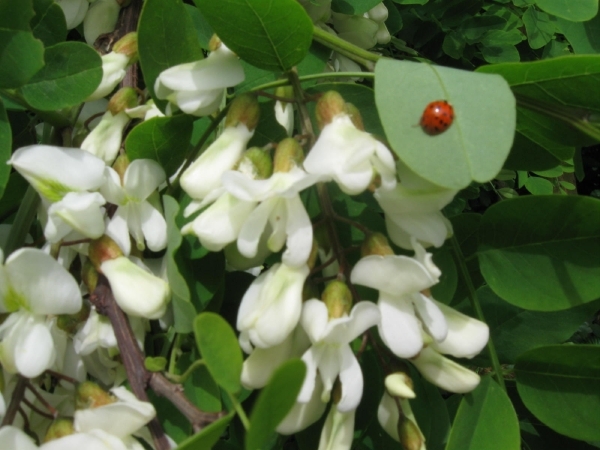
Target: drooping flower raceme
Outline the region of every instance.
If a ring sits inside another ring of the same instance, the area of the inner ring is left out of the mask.
[[[166,175],[163,169],[157,162],[146,159],[136,159],[128,165],[122,180],[117,172],[112,168],[107,167],[105,182],[100,191],[107,201],[118,206],[106,229],[106,234],[116,242],[127,256],[130,252],[130,232],[133,237],[139,251],[145,248],[144,240],[152,251],[160,251],[166,247],[167,233],[167,226],[163,215],[146,199],[166,180]]]
[[[342,191],[350,195],[355,195],[364,191],[372,182],[377,173],[381,178],[381,185],[386,189],[393,189],[396,184],[396,174],[395,163],[390,150],[368,133],[356,127],[351,117],[347,112],[346,104],[337,92],[330,91],[322,96],[317,105],[317,114],[324,126],[318,140],[310,151],[303,164],[304,168],[308,173],[326,176],[336,181]]]
[[[210,55],[205,59],[172,67],[162,72],[156,80],[154,88],[157,98],[167,100],[186,113],[198,116],[209,115],[218,109],[222,101],[226,88],[235,86],[244,80],[244,73],[243,68],[236,55],[217,39],[213,38],[210,43],[211,51]]]
[[[266,348],[280,344],[294,329],[299,321],[302,308],[302,289],[309,272],[308,266],[294,268],[282,263],[273,266],[254,280],[244,295],[239,308],[237,320],[237,328],[240,332],[239,340],[242,348],[246,353],[251,353],[253,347]]]
[[[84,236],[97,239],[104,231],[103,211],[101,207],[105,202],[102,196],[95,191],[103,184],[105,163],[96,157],[80,149],[55,147],[43,145],[33,145],[17,149],[9,162],[32,186],[50,206],[48,221],[44,232],[49,242],[58,242],[72,230],[76,230]]]
[[[48,255],[40,250],[28,248],[15,251],[8,257],[5,265],[0,267],[0,313],[11,313],[0,326],[0,363],[10,373],[18,373],[29,378],[38,376],[45,370],[51,367],[56,356],[56,352],[46,315],[73,314],[81,309],[81,294],[76,281],[63,267]],[[4,258],[0,249],[0,261]]]

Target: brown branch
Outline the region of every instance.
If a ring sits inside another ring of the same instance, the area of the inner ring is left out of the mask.
[[[12,394],[10,403],[6,411],[6,413],[2,421],[1,426],[8,425],[12,424],[17,413],[24,395],[28,380],[22,376],[18,375],[18,380]]]

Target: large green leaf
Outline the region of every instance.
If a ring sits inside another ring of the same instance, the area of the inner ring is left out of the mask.
[[[396,154],[417,174],[435,184],[445,187],[459,189],[469,185],[471,181],[486,182],[493,178],[500,170],[511,148],[515,126],[515,100],[506,82],[501,77],[481,77],[475,73],[420,63],[382,59],[376,65],[375,98],[380,117],[389,142]],[[419,125],[423,112],[429,103],[438,100],[446,100],[453,106],[455,115],[454,122],[447,131],[435,136],[427,135]]]
[[[47,48],[44,55],[45,65],[26,85],[21,88],[21,92],[26,101],[34,108],[44,111],[52,111],[76,105],[84,101],[97,88],[102,78],[102,62],[98,53],[86,44],[78,42],[63,42]]]
[[[551,40],[556,30],[555,24],[548,15],[535,9],[534,7],[529,7],[523,15],[522,19],[525,26],[530,47],[536,49],[543,47]]]
[[[558,18],[557,25],[568,40],[576,54],[595,54],[600,52],[600,15],[597,15],[594,19],[584,22],[573,22]]]
[[[563,196],[528,196],[503,201],[492,206],[484,214],[480,229],[480,246],[478,252],[482,274],[494,292],[506,301],[522,308],[541,311],[554,311],[568,308],[588,302],[600,297],[600,266],[597,261],[600,250],[600,200],[589,197]]]
[[[173,66],[202,59],[203,57],[202,48],[198,40],[194,24],[184,5],[182,0],[146,0],[141,13],[138,27],[139,51],[140,64],[143,71],[146,85],[158,106],[163,109],[167,102],[155,99],[154,88],[155,80],[161,72]]]
[[[185,279],[180,272],[175,256],[182,242],[182,238],[180,229],[175,222],[175,218],[179,211],[179,206],[174,198],[167,196],[163,196],[164,211],[167,224],[167,250],[165,255],[166,261],[167,278],[171,289],[173,306],[174,322],[174,328],[176,332],[183,333],[188,333],[192,331],[192,321],[196,314],[196,311],[190,300],[190,292]]]
[[[599,140],[597,136],[592,137],[581,131],[581,127],[592,127],[591,117],[600,113],[600,98],[598,94],[597,86],[600,81],[600,55],[572,55],[525,63],[516,64],[512,63],[482,66],[476,72],[500,74],[506,79],[518,99],[520,106],[533,110],[527,115],[519,113],[517,126],[520,132],[536,141],[542,138],[539,126],[543,127],[547,140],[570,146],[589,145]],[[543,141],[538,143],[544,145]]]
[[[125,143],[126,153],[131,160],[145,158],[159,162],[164,169],[168,177],[174,174],[184,161],[189,145],[193,128],[193,117],[186,115],[169,117],[156,117],[141,123],[134,127],[127,137]]]
[[[235,415],[234,411],[212,423],[201,431],[201,432],[191,436],[187,439],[179,444],[176,450],[208,450],[212,449],[226,429],[232,419]]]
[[[42,42],[36,39],[31,31],[30,21],[34,15],[32,0],[13,1],[9,0],[0,0],[0,88],[18,88],[24,84],[37,72],[43,67],[44,63],[43,55],[45,50]]]
[[[35,11],[35,15],[30,24],[34,36],[42,41],[46,47],[59,43],[65,40],[67,32],[65,16],[61,8],[52,0],[34,0],[33,5]]]
[[[240,381],[243,359],[236,335],[228,323],[219,315],[215,313],[205,312],[195,318],[193,326],[197,344],[207,368],[214,379],[223,389],[232,394],[239,392],[241,385]]]
[[[510,400],[507,395],[490,376],[485,376],[475,390],[469,394],[465,395],[459,406],[450,434],[446,450],[521,450],[520,444],[519,427],[516,414]]]
[[[300,4],[295,0],[229,0],[225,2],[216,2],[212,0],[194,0],[197,6],[221,40],[244,60],[260,68],[275,71],[284,71],[299,63],[306,56],[312,40],[312,22]]]
[[[9,179],[10,171],[10,166],[5,163],[10,159],[11,155],[12,140],[11,127],[2,101],[0,98],[0,198],[2,198],[4,191]]]
[[[534,349],[520,356],[515,366],[518,391],[524,403],[531,412],[545,424],[560,433],[576,439],[591,441],[600,441],[600,368],[600,345],[553,345]]]
[[[250,417],[250,427],[246,436],[246,450],[252,450],[261,449],[279,424],[291,409],[295,402],[306,374],[306,366],[301,360],[293,359],[284,363],[275,371],[266,387],[261,392],[255,404]]]
[[[477,292],[483,312],[490,330],[490,338],[494,343],[500,362],[506,364],[513,364],[519,355],[533,348],[545,345],[564,343],[577,330],[579,326],[600,308],[600,302],[596,301],[563,311],[543,312],[525,310],[510,304],[498,297],[487,285],[480,288]],[[482,354],[477,357],[476,364],[489,365],[486,355]]]
[[[577,22],[581,22],[589,20],[595,17],[598,12],[598,0],[536,0],[536,3],[539,8],[548,13],[565,19]]]

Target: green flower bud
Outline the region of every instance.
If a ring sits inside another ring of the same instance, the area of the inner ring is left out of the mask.
[[[406,398],[415,398],[414,387],[412,379],[404,372],[397,372],[387,376],[385,379],[385,384],[386,388],[391,395],[395,397]]]
[[[59,418],[54,420],[50,425],[43,440],[43,444],[75,433],[75,431],[72,419],[63,418]]]
[[[114,116],[128,108],[132,108],[138,106],[138,95],[135,89],[129,87],[125,87],[118,90],[111,98],[108,105],[108,109],[112,114]]]
[[[85,285],[90,293],[94,291],[97,285],[98,279],[98,272],[95,268],[91,261],[88,258],[83,265],[82,270],[82,280]]]
[[[373,233],[365,238],[361,246],[361,257],[365,257],[371,255],[381,255],[379,256],[393,255],[394,253],[390,246],[386,236],[380,233]]]
[[[273,162],[267,151],[257,147],[253,147],[245,151],[237,165],[237,170],[250,176],[255,179],[267,179],[273,174]]]
[[[292,86],[279,86],[281,87],[277,87],[275,91],[275,95],[278,97],[285,98],[289,98],[291,101],[294,97],[294,93],[293,88]]]
[[[346,103],[346,106],[347,110],[352,122],[356,128],[362,131],[365,131],[362,115],[361,116],[360,112],[356,106],[351,103]]]
[[[215,34],[213,34],[209,42],[208,47],[209,51],[213,52],[217,50],[222,44],[222,42],[219,37]]]
[[[95,408],[117,402],[117,399],[100,387],[97,383],[90,381],[86,381],[78,385],[76,389],[75,396],[76,409],[82,409]]]
[[[96,271],[101,273],[100,266],[104,261],[114,259],[123,256],[123,252],[115,241],[104,234],[103,236],[90,242],[88,252],[89,259]]]
[[[419,429],[415,423],[411,420],[405,417],[406,416],[401,416],[399,420],[398,427],[398,434],[400,438],[400,442],[405,450],[420,450],[424,441],[423,437]]]
[[[329,320],[339,318],[349,314],[352,306],[352,295],[347,285],[343,282],[335,280],[328,284],[322,294],[322,300],[326,305],[328,310]]]
[[[125,153],[119,155],[113,164],[112,168],[117,172],[120,178],[122,184],[124,181],[124,176],[127,169],[130,163],[130,161],[128,157]]]
[[[347,113],[346,104],[341,95],[336,91],[329,91],[324,93],[318,101],[316,107],[316,116],[318,124],[321,129],[332,121],[334,117],[343,113]]]
[[[240,123],[245,124],[249,131],[253,131],[257,126],[260,114],[260,109],[259,104],[255,96],[251,94],[243,94],[236,97],[233,101],[227,114],[225,122],[225,127],[235,127]]]
[[[70,335],[75,334],[78,325],[85,322],[89,315],[90,311],[90,307],[87,303],[83,303],[82,307],[78,313],[68,315],[64,314],[58,316],[56,324],[58,328],[66,332]]]
[[[130,32],[124,36],[118,41],[113,45],[112,51],[122,54],[126,55],[130,59],[130,63],[133,63],[138,57],[138,39],[137,32]]]
[[[302,162],[304,158],[304,153],[302,148],[296,140],[292,138],[286,138],[277,145],[274,156],[274,172],[288,172],[295,166],[299,166]]]

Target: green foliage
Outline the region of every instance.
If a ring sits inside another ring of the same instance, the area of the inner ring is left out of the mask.
[[[249,63],[263,69],[284,71],[299,63],[306,55],[311,44],[312,32],[312,23],[303,8],[294,0],[231,0],[227,2],[216,2],[209,0],[194,0],[212,28],[228,47]]]
[[[449,438],[446,450],[495,450],[499,449],[514,450],[520,450],[519,428],[516,414],[510,400],[504,391],[489,376],[483,378],[476,389],[464,397],[459,406]]]
[[[598,12],[598,0],[580,0],[576,2],[565,0],[535,0],[538,7],[549,13],[562,18],[576,22],[581,22],[589,20],[595,17]]]
[[[12,138],[11,127],[2,101],[0,99],[0,159],[7,161],[9,159],[11,154]],[[5,188],[9,180],[10,168],[7,164],[4,167],[0,166],[0,197],[1,199]]]
[[[65,18],[64,14],[61,8],[51,0],[34,0],[33,5],[35,15],[30,23],[34,37],[42,41],[45,47],[48,47],[61,42],[65,40],[67,33]]]
[[[600,441],[600,431],[598,427],[598,419],[600,412],[600,399],[597,394],[600,387],[600,345],[555,345],[536,348],[521,355],[517,360],[515,367],[518,391],[527,408],[541,421],[560,433],[578,439],[589,441]]]

